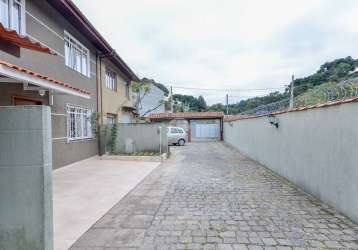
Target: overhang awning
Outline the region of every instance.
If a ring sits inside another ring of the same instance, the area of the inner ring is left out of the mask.
[[[121,107],[128,110],[134,110],[136,109],[131,101],[127,100],[123,103],[122,103]]]
[[[19,47],[28,49],[44,53],[47,53],[53,55],[57,55],[55,52],[39,43],[32,40],[27,36],[23,36],[18,34],[16,31],[5,28],[0,22],[0,40],[4,41]]]
[[[91,93],[85,90],[71,86],[69,83],[67,83],[53,79],[49,77],[35,72],[18,66],[4,61],[0,60],[0,76],[2,76],[19,81],[19,82],[28,83],[50,90],[54,92],[82,97],[82,98],[91,99]]]

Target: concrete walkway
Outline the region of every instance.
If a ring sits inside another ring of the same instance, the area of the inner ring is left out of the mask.
[[[139,249],[147,250],[156,249],[226,249],[230,250],[243,249],[358,249],[358,226],[346,218],[276,175],[259,164],[241,155],[221,142],[188,144],[184,147],[176,147],[171,158],[153,171],[150,175],[127,196],[118,203],[73,245],[72,250]]]
[[[53,172],[54,198],[54,240],[55,250],[66,250],[84,233],[115,204],[132,189],[160,163],[127,162],[113,161],[104,161],[97,158],[92,158],[58,169]]]

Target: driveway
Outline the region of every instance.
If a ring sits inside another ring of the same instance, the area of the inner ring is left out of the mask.
[[[169,160],[154,170],[150,175],[92,226],[73,246],[71,250],[140,249],[146,250],[157,249],[308,249],[358,249],[358,226],[349,220],[305,193],[259,164],[241,155],[221,142],[187,144],[187,146],[174,148],[172,156]]]
[[[66,250],[101,217],[122,198],[152,171],[159,163],[128,162],[101,160],[95,157],[58,169],[53,172],[54,221],[54,240],[55,250]]]

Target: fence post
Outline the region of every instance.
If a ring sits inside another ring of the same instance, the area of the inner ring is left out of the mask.
[[[159,137],[160,141],[159,139],[160,143],[159,141],[160,145],[159,144],[160,148],[159,146],[160,154],[161,156],[162,152],[162,128],[163,127],[159,126],[159,133],[160,139]]]
[[[290,99],[289,108],[292,109],[293,109],[294,103],[294,91],[293,93],[294,89],[294,75],[292,75],[292,78],[290,90]]]

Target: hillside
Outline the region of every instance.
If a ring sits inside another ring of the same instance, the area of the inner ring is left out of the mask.
[[[324,101],[334,97],[333,95],[342,95],[343,98],[346,93],[342,90],[341,86],[358,82],[358,60],[356,60],[351,57],[346,57],[322,64],[315,73],[307,77],[299,78],[294,81],[294,96],[297,101],[307,105]],[[290,88],[289,87],[282,93],[278,92],[274,92],[262,97],[255,97],[244,100],[234,104],[229,104],[229,114],[236,114],[256,108],[260,106],[276,102],[283,101],[289,97]],[[220,103],[209,106],[208,111],[226,111],[226,106]],[[351,85],[350,87],[346,87],[348,91],[350,91]]]

